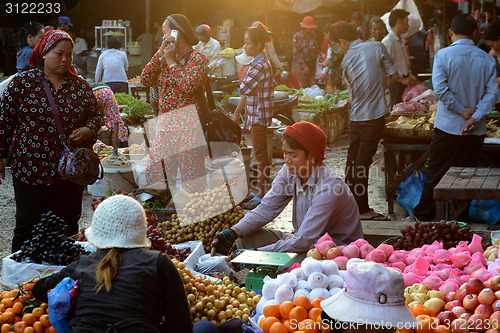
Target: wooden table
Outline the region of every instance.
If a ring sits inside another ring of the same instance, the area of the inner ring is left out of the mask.
[[[435,188],[433,193],[436,204],[436,217],[438,220],[443,219],[457,219],[460,215],[469,205],[472,200],[500,200],[500,168],[473,168],[451,167]]]

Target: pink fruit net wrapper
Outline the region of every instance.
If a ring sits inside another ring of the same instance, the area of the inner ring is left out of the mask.
[[[405,263],[408,256],[407,254],[402,252],[403,251],[394,251],[390,256],[388,259],[389,264],[390,263],[394,263],[398,262]]]
[[[324,256],[326,256],[328,252],[331,248],[335,247],[335,243],[331,240],[323,240],[322,242],[318,241],[315,245],[315,247],[320,254]]]
[[[480,269],[483,269],[486,265],[483,264],[483,261],[478,257],[480,256],[474,255],[471,260],[463,269],[463,273],[466,274],[470,275]]]
[[[382,250],[385,254],[387,259],[388,258],[389,258],[392,254],[394,251],[394,247],[388,244],[380,244],[376,249]]]
[[[459,286],[455,283],[451,281],[446,281],[437,289],[446,296],[449,292],[458,292],[459,288]]]
[[[406,259],[406,265],[409,265],[407,266],[414,264],[414,262],[415,262],[417,258],[413,256],[409,255]]]
[[[404,282],[404,286],[405,288],[409,286],[411,286],[416,283],[421,283],[423,280],[423,278],[419,276],[412,272],[408,273],[403,273]]]
[[[488,280],[488,279],[492,277],[491,273],[487,270],[483,268],[482,269],[476,270],[476,271],[472,273],[472,277],[476,278],[484,282]]]
[[[425,276],[427,273],[429,269],[430,265],[423,257],[418,257],[415,262],[412,266],[412,271],[416,274],[420,276]]]
[[[344,256],[340,256],[333,259],[333,261],[337,263],[339,269],[342,270],[346,270],[346,266],[347,264],[348,258]]]
[[[351,243],[352,244],[356,245],[359,248],[361,248],[361,246],[366,245],[371,245],[364,239],[359,239]]]
[[[459,252],[452,255],[451,260],[452,264],[457,268],[462,269],[470,262],[472,258],[471,254],[467,251],[462,251],[464,252]]]
[[[473,237],[471,243],[468,247],[469,252],[472,254],[476,253],[477,252],[483,252],[483,248],[481,243],[482,239],[482,237],[476,234],[473,234]]]
[[[366,260],[380,263],[384,263],[386,260],[387,259],[384,251],[375,249],[367,255]]]
[[[374,248],[372,245],[368,244],[362,244],[360,248],[360,258],[365,259],[368,254],[375,249]]]
[[[445,282],[438,277],[436,276],[428,276],[423,280],[422,284],[424,284],[428,289],[433,290],[438,290],[441,285]]]
[[[359,249],[356,245],[352,244],[349,245],[343,248],[342,252],[344,256],[350,259],[353,258],[358,258],[360,253]]]
[[[439,249],[435,251],[433,255],[433,262],[436,264],[440,264],[445,263],[450,261],[450,259],[451,255],[449,251],[444,249]]]

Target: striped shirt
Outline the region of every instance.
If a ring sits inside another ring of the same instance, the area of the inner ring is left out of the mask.
[[[250,129],[253,125],[258,124],[269,126],[271,125],[274,97],[274,81],[271,66],[264,53],[262,53],[252,60],[251,65],[243,81],[240,86],[240,95],[247,95],[245,128]]]
[[[402,37],[398,38],[396,34],[391,31],[382,41],[383,45],[384,44],[393,60],[398,70],[399,75],[403,77],[409,75],[411,71],[410,66],[410,61],[409,56],[406,50],[405,41]]]

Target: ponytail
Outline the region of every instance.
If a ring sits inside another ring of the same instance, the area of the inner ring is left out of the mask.
[[[116,277],[121,261],[121,256],[120,251],[116,248],[111,248],[105,256],[99,263],[97,267],[96,274],[96,281],[97,293],[104,287],[108,293],[111,291],[112,285],[112,280]]]
[[[256,44],[260,43],[262,47],[262,49],[264,49],[265,45],[271,42],[271,32],[261,23],[260,23],[255,27],[249,28],[246,33],[247,33],[249,38],[252,42]]]

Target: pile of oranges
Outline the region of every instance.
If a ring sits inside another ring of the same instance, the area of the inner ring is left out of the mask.
[[[32,298],[31,291],[37,279],[33,279],[20,285],[19,289],[8,291],[3,291],[0,295],[0,333],[10,332],[21,333],[58,333],[51,324],[47,311],[48,303],[42,303]]]
[[[328,331],[329,327],[322,326],[321,317],[322,310],[320,306],[321,299],[315,299],[311,301],[304,295],[300,295],[296,297],[294,302],[286,301],[280,304],[266,305],[263,310],[264,317],[259,323],[259,327],[266,333],[289,333],[293,332],[300,333],[315,333]]]
[[[421,304],[415,304],[411,309],[412,313],[420,324],[420,326],[414,329],[400,329],[396,330],[396,333],[452,333],[452,330],[449,324],[441,323],[440,322],[433,310]]]

